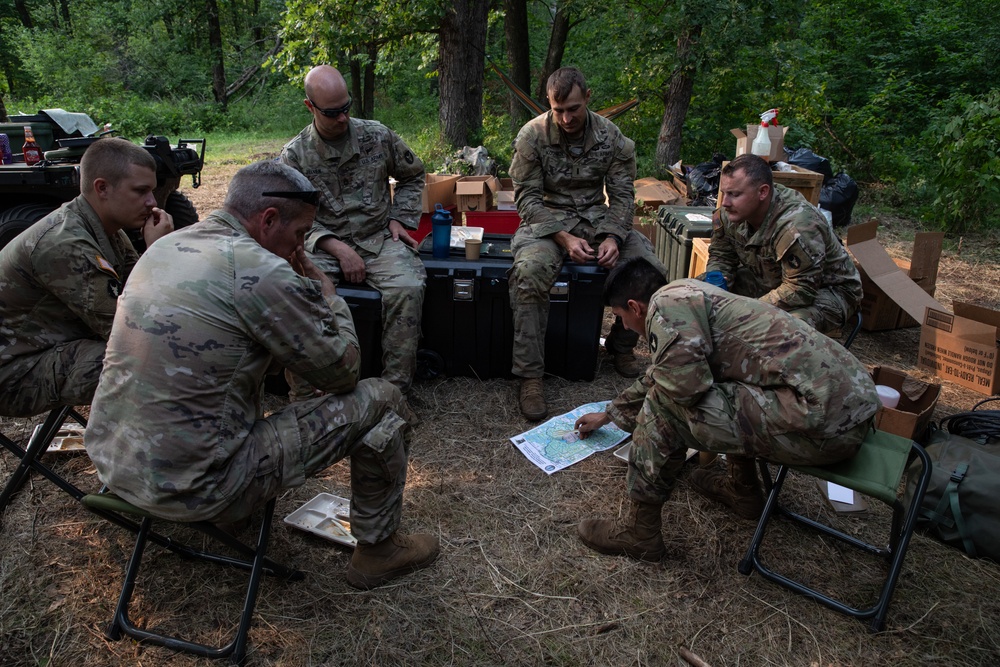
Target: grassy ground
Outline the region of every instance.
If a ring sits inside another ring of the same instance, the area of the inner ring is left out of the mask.
[[[303,570],[307,577],[301,582],[263,581],[250,636],[250,665],[325,665],[680,665],[679,648],[685,645],[714,667],[773,665],[829,667],[851,665],[1000,665],[1000,569],[919,535],[914,540],[891,607],[886,632],[873,635],[862,625],[754,576],[742,577],[735,568],[751,537],[754,523],[737,519],[696,495],[683,480],[663,513],[668,556],[654,565],[594,554],[578,541],[574,527],[582,517],[617,514],[623,506],[624,464],[607,451],[548,477],[525,459],[507,440],[528,427],[516,408],[516,383],[503,379],[446,378],[416,384],[411,401],[423,420],[414,437],[404,510],[404,530],[433,532],[441,537],[442,555],[436,566],[381,589],[361,593],[345,584],[348,551],[281,523],[281,519],[320,492],[348,495],[348,465],[341,463],[279,498],[270,554]],[[101,634],[113,611],[131,544],[127,533],[94,518],[47,482],[34,477],[4,512],[0,558],[0,664],[13,666],[206,665],[214,663],[127,641],[110,642]],[[207,643],[227,641],[242,603],[243,573],[183,561],[152,546],[145,561],[132,619],[151,627],[165,626]],[[858,602],[874,591],[882,568],[827,541],[795,533],[779,522],[766,557]],[[954,298],[1000,308],[997,237],[982,235],[947,240],[938,281],[938,297],[948,305]],[[218,140],[201,189],[187,191],[203,214],[219,205],[230,174],[243,163],[277,153],[286,137],[249,142],[234,136],[232,150]],[[928,381],[934,379],[915,368],[918,329],[861,334],[851,350],[867,365],[892,365]],[[547,379],[546,394],[554,415],[591,400],[608,399],[626,386],[602,353],[594,383]],[[880,507],[860,516],[834,516],[809,478],[791,478],[792,501],[802,510],[873,537],[886,514]],[[58,471],[89,491],[99,487],[91,462],[80,454],[50,458]],[[910,222],[883,215],[881,237],[894,256],[906,256],[915,228]],[[984,397],[945,382],[935,418],[968,408]],[[31,432],[31,422],[4,420],[2,432],[23,442]],[[15,463],[7,453],[0,456],[0,480],[10,475]],[[284,399],[271,397],[267,409],[280,408]]]

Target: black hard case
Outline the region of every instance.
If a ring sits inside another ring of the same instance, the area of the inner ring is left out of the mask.
[[[656,221],[658,225],[656,249],[657,255],[667,268],[667,280],[671,281],[687,277],[692,253],[692,239],[711,237],[713,207],[697,207],[662,205],[658,210]]]
[[[464,250],[452,249],[448,259],[433,259],[430,236],[421,245],[420,253],[427,272],[427,282],[423,310],[422,359],[438,363],[446,375],[484,378],[511,378],[513,335],[513,316],[509,298],[508,276],[513,260],[510,250],[510,235],[486,235],[483,240],[481,256],[478,260],[465,260]],[[604,311],[602,293],[606,271],[595,263],[582,265],[566,262],[550,294],[550,309],[545,346],[545,372],[572,380],[592,380],[595,374],[600,334]]]

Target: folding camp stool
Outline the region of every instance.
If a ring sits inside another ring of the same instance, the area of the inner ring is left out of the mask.
[[[756,571],[766,578],[845,614],[861,619],[871,619],[870,628],[874,633],[883,630],[889,605],[915,525],[920,506],[931,475],[931,461],[922,447],[909,439],[872,429],[866,437],[859,451],[853,458],[833,465],[818,467],[780,465],[772,483],[766,464],[761,466],[766,483],[770,488],[763,512],[748,550],[739,565],[739,571],[746,576]],[[879,596],[872,606],[861,608],[851,606],[766,566],[760,558],[759,551],[770,519],[776,513],[827,536],[835,538],[866,553],[880,557],[886,561],[889,568]],[[878,547],[854,536],[791,511],[778,502],[789,468],[797,472],[846,487],[889,505],[893,512],[887,547]],[[921,459],[922,468],[910,507],[904,507],[897,493],[902,476],[912,455]]]
[[[120,640],[123,633],[140,641],[208,658],[229,658],[232,664],[241,665],[245,663],[248,635],[262,574],[270,574],[292,580],[302,580],[302,572],[278,564],[266,557],[272,519],[276,500],[272,499],[266,505],[255,548],[250,547],[209,522],[169,522],[183,524],[209,536],[248,558],[249,560],[208,552],[190,552],[184,555],[219,564],[229,565],[250,570],[249,581],[242,611],[235,635],[229,643],[219,647],[209,646],[151,630],[139,628],[129,619],[128,610],[147,541],[151,536],[151,526],[155,521],[166,522],[110,493],[84,495],[81,502],[88,508],[104,517],[107,513],[132,515],[141,519],[133,552],[126,569],[125,579],[112,621],[104,633],[110,640]]]
[[[0,496],[0,516],[3,513],[11,498],[23,485],[31,469],[41,474],[67,493],[79,500],[84,494],[77,488],[41,462],[40,458],[52,442],[68,417],[86,427],[86,420],[70,406],[61,406],[52,410],[45,419],[42,425],[33,433],[25,449],[20,448],[13,440],[0,433],[0,443],[19,459],[19,464],[12,474]]]

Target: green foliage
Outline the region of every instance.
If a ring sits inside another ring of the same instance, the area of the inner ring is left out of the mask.
[[[979,96],[962,96],[954,100],[954,107],[950,115],[943,114],[928,128],[923,137],[928,153],[936,157],[936,164],[931,174],[931,182],[935,196],[929,218],[940,227],[949,231],[962,231],[979,226],[1000,227],[1000,87]]]

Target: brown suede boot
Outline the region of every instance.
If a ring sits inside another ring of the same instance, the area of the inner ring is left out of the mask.
[[[524,417],[530,421],[539,421],[547,416],[547,408],[544,396],[544,387],[542,378],[522,378],[520,387],[519,406]]]
[[[639,560],[654,562],[660,561],[665,552],[661,529],[661,515],[662,503],[654,504],[640,503],[632,501],[628,514],[623,519],[586,519],[579,524],[578,533],[582,542],[590,548],[603,554],[616,555],[626,555]]]
[[[627,378],[634,378],[639,376],[645,371],[646,365],[632,352],[620,353],[613,354],[613,361],[614,367],[620,376]]]
[[[727,454],[727,472],[716,468],[700,468],[693,470],[688,480],[693,488],[703,496],[721,503],[732,509],[741,518],[755,520],[759,519],[764,507],[764,502],[761,483],[757,475],[755,459]]]
[[[353,587],[367,590],[381,585],[391,580],[430,566],[439,554],[439,538],[426,534],[404,535],[398,532],[373,545],[358,544],[355,548],[347,573],[347,581]]]

